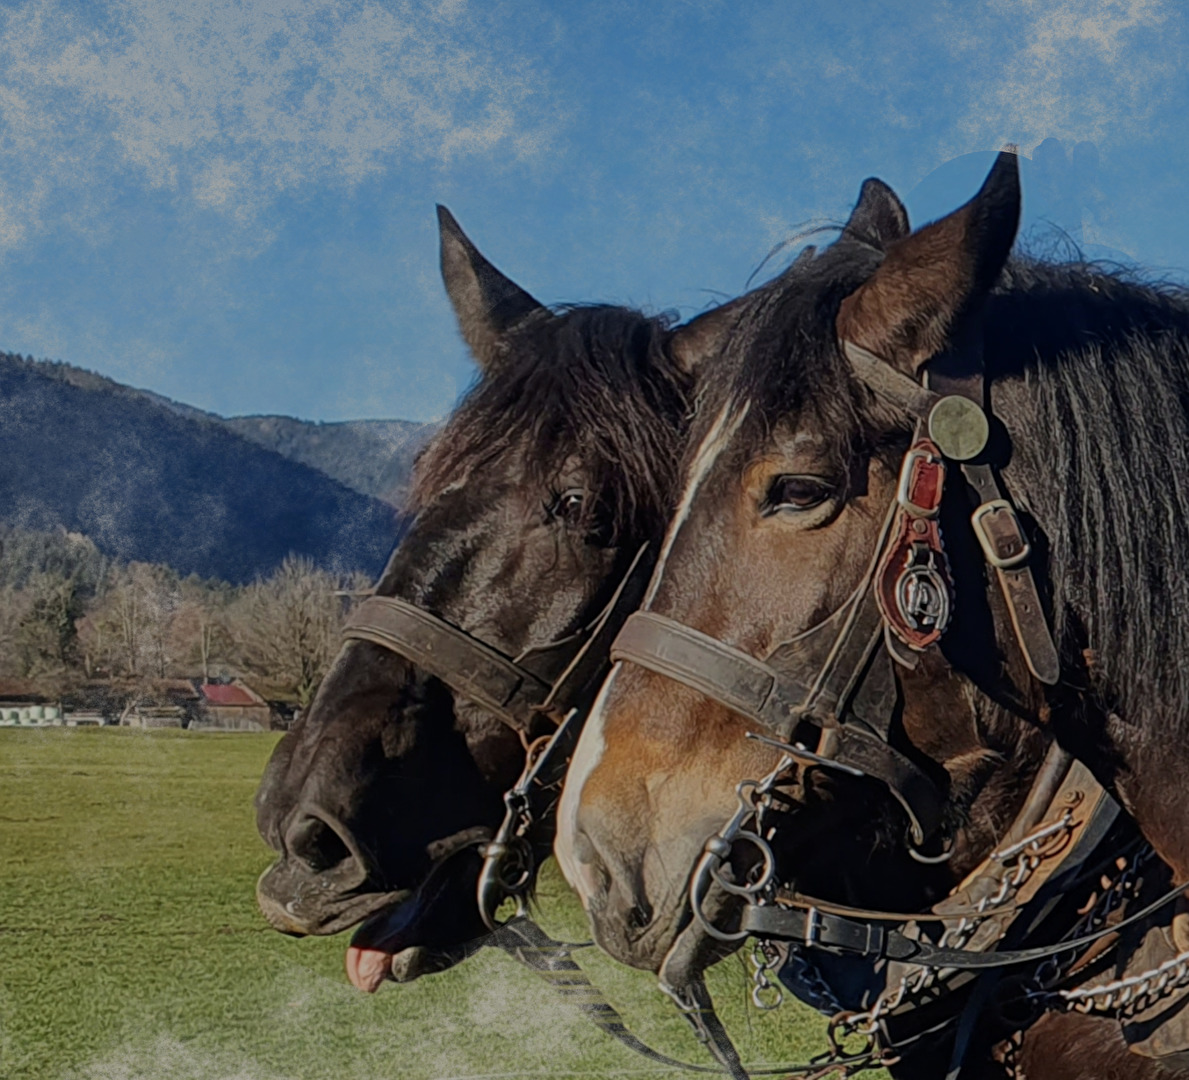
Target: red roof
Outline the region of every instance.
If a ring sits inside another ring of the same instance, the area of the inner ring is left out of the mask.
[[[253,696],[243,688],[235,685],[211,684],[205,684],[201,686],[201,691],[204,697],[213,704],[225,706],[250,706],[259,704]]]

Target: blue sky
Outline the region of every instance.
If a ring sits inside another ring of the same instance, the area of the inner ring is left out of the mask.
[[[903,196],[917,225],[954,207],[975,190],[995,148],[1016,141],[1025,155],[1025,219],[1037,244],[1053,222],[1095,254],[1134,260],[1162,275],[1189,278],[1189,97],[1184,6],[1169,0],[995,0],[990,3],[661,0],[651,3],[263,0],[4,0],[0,23],[0,349],[68,361],[227,415],[267,411],[328,420],[367,416],[440,417],[473,376],[438,279],[434,202],[446,203],[487,256],[544,302],[604,300],[691,315],[717,298],[738,293],[772,247],[806,225],[844,218],[864,177],[879,174]]]

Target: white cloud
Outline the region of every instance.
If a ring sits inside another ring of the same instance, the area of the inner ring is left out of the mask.
[[[1164,103],[1167,87],[1176,70],[1168,49],[1158,49],[1160,31],[1165,27],[1167,5],[1161,0],[1002,0],[989,12],[989,24],[982,24],[977,35],[965,34],[952,40],[956,52],[985,53],[996,32],[1004,44],[983,78],[973,78],[974,95],[957,130],[965,144],[953,150],[992,147],[1011,140],[1029,146],[1049,137],[1103,144],[1135,138]]]
[[[540,75],[503,37],[492,32],[485,8],[467,0],[441,0],[437,3],[315,0],[119,0],[93,23],[82,20],[59,0],[32,0],[3,14],[0,24],[0,162],[14,167],[0,170],[0,246],[14,246],[43,224],[55,197],[99,209],[110,198],[113,185],[130,180],[242,218],[281,193],[312,184],[351,186],[386,169],[414,163],[444,164],[473,154],[521,159],[545,152],[557,121]]]

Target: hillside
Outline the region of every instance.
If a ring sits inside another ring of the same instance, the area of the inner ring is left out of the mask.
[[[290,552],[308,556],[327,569],[378,571],[397,536],[400,516],[388,505],[355,491],[302,461],[290,459],[236,432],[230,422],[73,367],[0,355],[0,522],[40,530],[66,529],[89,536],[103,552],[120,558],[167,563],[179,571],[241,582],[272,571]]]
[[[316,423],[283,416],[240,416],[222,420],[228,428],[262,446],[321,471],[349,487],[399,508],[405,505],[414,457],[436,429],[436,425],[402,420],[367,420]]]

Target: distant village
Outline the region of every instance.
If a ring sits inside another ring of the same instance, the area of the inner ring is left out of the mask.
[[[267,700],[240,678],[228,683],[209,683],[196,678],[148,680],[133,688],[107,683],[91,683],[58,698],[40,688],[34,680],[0,679],[0,727],[121,726],[143,728],[178,728],[191,730],[256,732],[289,729],[299,707],[287,700]]]
[[[219,731],[286,730],[311,699],[338,649],[342,622],[356,597],[366,592],[368,583],[357,576],[335,576],[306,559],[289,557],[270,574],[242,587],[191,576],[183,578],[165,565],[117,562],[101,554],[91,541],[77,534],[32,532],[10,527],[0,532],[0,727],[111,726]]]

